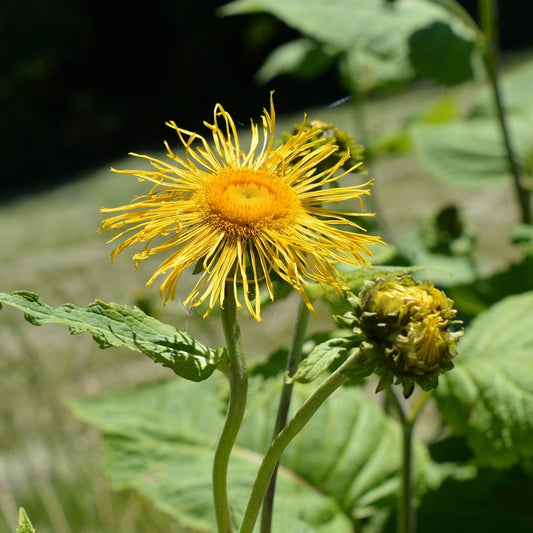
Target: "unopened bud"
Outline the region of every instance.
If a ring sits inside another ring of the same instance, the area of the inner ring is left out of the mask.
[[[409,276],[397,276],[392,275],[377,280],[361,292],[358,297],[351,297],[349,301],[354,307],[353,311],[339,318],[344,325],[351,320],[352,329],[363,333],[372,347],[364,350],[364,356],[375,361],[375,372],[381,376],[377,390],[383,390],[394,382],[402,384],[405,398],[409,396],[417,382],[425,391],[437,387],[439,375],[454,367],[452,359],[455,355],[455,346],[463,330],[455,328],[460,322],[455,319],[457,313],[453,306],[453,302],[441,291],[437,289],[428,281],[418,282]]]

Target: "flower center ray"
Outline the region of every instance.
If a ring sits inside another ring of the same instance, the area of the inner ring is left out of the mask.
[[[256,235],[265,229],[278,229],[294,220],[301,207],[300,202],[294,190],[268,171],[245,168],[223,168],[210,180],[204,186],[199,193],[204,219],[209,223],[235,237],[247,238]]]

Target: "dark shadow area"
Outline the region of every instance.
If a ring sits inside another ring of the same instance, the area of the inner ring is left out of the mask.
[[[15,195],[49,187],[54,182],[67,180],[108,160],[141,149],[163,149],[163,139],[175,140],[163,122],[174,119],[181,127],[198,130],[204,120],[211,120],[215,103],[219,102],[234,115],[235,120],[248,125],[251,116],[258,116],[268,101],[268,90],[276,88],[276,105],[281,110],[297,109],[323,98],[315,93],[306,93],[297,82],[286,79],[267,87],[258,87],[252,77],[272,47],[297,35],[271,16],[220,17],[214,11],[226,1],[132,0],[128,3],[81,0],[7,0],[0,5],[0,61],[3,67],[0,82],[0,163],[2,179],[2,201]],[[321,83],[324,98],[337,97],[339,90],[331,73],[332,83]]]
[[[329,102],[344,95],[333,69],[318,81],[305,85],[288,77],[280,77],[264,88],[254,83],[254,75],[270,51],[276,46],[297,36],[296,32],[271,16],[260,14],[247,16],[219,17],[215,9],[229,2],[222,0],[194,2],[188,0],[132,0],[128,3],[97,0],[5,0],[0,5],[0,162],[2,181],[2,202],[17,195],[40,190],[72,178],[130,151],[162,148],[162,139],[172,140],[172,133],[164,125],[165,120],[175,120],[182,128],[201,129],[203,120],[211,120],[214,104],[219,101],[231,112],[237,122],[248,124],[250,117],[257,117],[268,102],[269,90],[276,89],[276,109],[282,114]],[[531,40],[529,23],[533,9],[531,3],[501,2],[503,46],[518,47]],[[470,10],[475,2],[465,2]]]

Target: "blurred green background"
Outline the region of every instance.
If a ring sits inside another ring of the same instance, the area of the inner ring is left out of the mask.
[[[201,131],[203,120],[211,120],[214,104],[221,101],[240,125],[247,126],[268,101],[268,91],[275,89],[276,110],[282,117],[278,133],[300,120],[302,109],[353,132],[353,118],[349,106],[332,108],[328,105],[346,94],[333,66],[319,78],[309,81],[282,75],[261,87],[253,77],[272,49],[296,37],[298,33],[268,14],[220,18],[215,10],[226,2],[148,1],[119,2],[48,0],[4,0],[0,5],[0,171],[3,186],[0,201],[0,292],[22,289],[37,291],[52,306],[69,301],[82,306],[97,298],[150,307],[153,313],[215,347],[222,343],[217,319],[205,321],[174,303],[163,310],[155,288],[143,288],[154,264],[142,265],[136,274],[127,255],[110,264],[106,236],[95,233],[100,221],[99,206],[122,204],[141,191],[136,180],[110,174],[108,167],[129,168],[134,162],[123,158],[128,151],[159,153],[164,138],[174,141],[163,121],[173,119],[182,127]],[[99,466],[100,441],[96,432],[78,422],[68,410],[66,398],[90,395],[168,376],[169,372],[136,355],[117,350],[100,351],[88,336],[70,337],[64,328],[52,326],[35,329],[13,310],[4,308],[0,314],[0,532],[14,531],[18,506],[26,507],[39,533],[175,532],[184,531],[131,493],[113,494]],[[458,204],[478,240],[475,254],[485,274],[506,266],[513,252],[505,246],[507,232],[516,221],[512,192],[507,185],[484,190],[456,191],[428,178],[414,157],[388,157],[374,161],[371,170],[375,181],[374,207],[379,205],[380,221],[389,236],[399,240],[424,216],[449,203]],[[410,91],[371,101],[366,110],[369,135],[401,127],[412,113],[435,99],[436,87],[415,85]],[[271,341],[287,340],[296,299],[290,298],[267,310],[263,324],[244,319],[247,347],[256,357],[266,355]],[[533,44],[531,2],[500,2],[501,45],[506,52],[518,52]],[[469,86],[458,92],[461,101],[469,101]],[[184,278],[179,294],[186,294],[190,278]],[[461,2],[476,17],[474,2]],[[500,221],[496,229],[490,226],[495,211]],[[319,309],[319,317],[326,317],[326,309]]]

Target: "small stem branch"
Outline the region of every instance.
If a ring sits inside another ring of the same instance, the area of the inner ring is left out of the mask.
[[[286,374],[289,376],[293,375],[301,360],[302,347],[304,342],[310,313],[304,301],[300,300],[291,344],[288,355],[286,367]],[[261,533],[270,533],[272,525],[273,508],[277,474],[279,462],[275,466],[267,490],[263,505],[261,521]],[[292,396],[293,383],[285,382],[281,392],[279,406],[272,439],[274,440],[286,425]]]
[[[416,533],[416,515],[413,503],[413,485],[412,481],[413,469],[412,459],[413,457],[412,449],[413,445],[413,431],[415,423],[420,413],[431,395],[428,391],[420,395],[408,413],[406,411],[400,400],[392,387],[387,392],[398,414],[402,429],[402,460],[400,494],[398,509],[398,516],[397,529],[398,533]]]
[[[228,408],[223,428],[217,442],[213,466],[213,491],[215,510],[219,533],[230,533],[234,531],[231,518],[227,492],[227,474],[229,458],[244,416],[246,404],[248,383],[245,353],[237,317],[237,307],[232,285],[227,284],[223,308],[221,311],[222,323],[226,341],[229,366],[227,373],[230,387]]]
[[[513,148],[509,129],[502,99],[497,70],[498,55],[497,34],[497,9],[495,0],[478,0],[478,8],[480,16],[480,25],[486,41],[485,52],[483,57],[493,96],[498,122],[503,139],[508,165],[513,178],[514,187],[520,209],[522,223],[531,224],[532,220],[529,193],[522,185],[520,170]]]
[[[293,417],[272,443],[264,457],[258,472],[243,518],[239,533],[252,533],[261,505],[273,472],[284,450],[292,440],[303,428],[326,399],[338,388],[349,379],[343,373],[354,361],[358,353],[357,349],[351,356],[316,389],[312,393]]]

